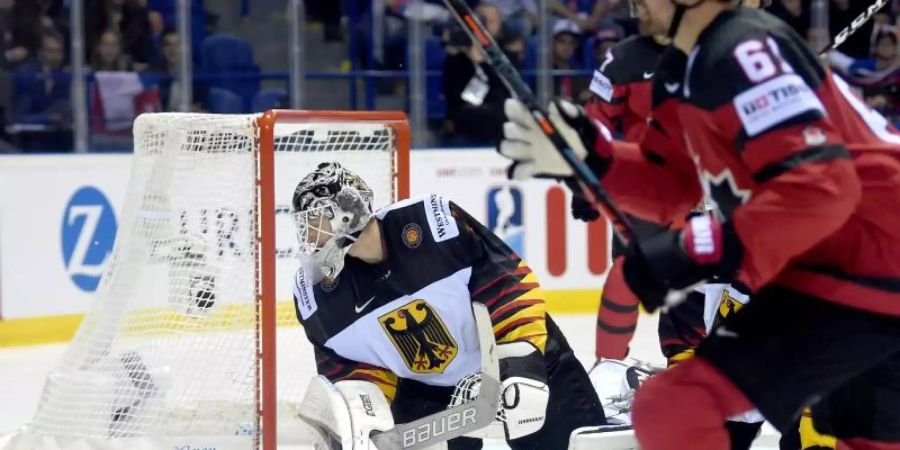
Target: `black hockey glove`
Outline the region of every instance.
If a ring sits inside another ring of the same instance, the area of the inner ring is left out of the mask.
[[[666,305],[667,294],[671,291],[684,290],[704,281],[719,278],[730,279],[739,267],[743,256],[742,245],[730,223],[721,224],[713,215],[701,215],[690,218],[684,229],[679,231],[669,231],[638,241],[632,241],[626,251],[623,270],[626,283],[638,297],[646,310],[650,313]]]
[[[575,194],[572,198],[571,205],[571,209],[572,215],[576,220],[580,220],[586,222],[591,222],[598,219],[600,217],[600,213],[594,208],[594,206],[580,195]]]

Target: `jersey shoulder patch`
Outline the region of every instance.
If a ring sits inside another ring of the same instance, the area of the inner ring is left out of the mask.
[[[307,321],[318,309],[313,290],[313,284],[310,277],[308,277],[304,268],[299,267],[295,274],[293,286],[293,292],[294,298],[297,308],[300,313],[302,320]]]
[[[376,217],[389,228],[394,226],[403,227],[410,223],[417,223],[424,228],[426,222],[434,242],[439,243],[459,236],[459,227],[451,211],[449,200],[437,194],[427,194],[418,196],[392,204],[381,209],[376,213]]]
[[[612,102],[614,93],[614,87],[611,80],[599,69],[595,70],[589,87],[590,91],[599,97],[604,101],[608,103]]]
[[[433,238],[435,242],[442,242],[459,236],[459,229],[456,221],[452,214],[450,206],[450,201],[436,194],[429,194],[423,203],[425,210],[425,215]]]
[[[784,74],[747,89],[734,98],[733,105],[748,136],[752,138],[778,125],[805,114],[816,113],[822,116],[826,115],[824,106],[812,88],[799,76],[795,74]]]
[[[823,82],[824,70],[801,37],[786,25],[765,12],[743,8],[721,14],[705,32],[701,42],[688,57],[686,79],[683,96],[687,102],[708,111],[713,111],[728,104],[734,107],[749,137],[753,137],[792,119],[810,115],[821,116],[826,113],[816,92]]]

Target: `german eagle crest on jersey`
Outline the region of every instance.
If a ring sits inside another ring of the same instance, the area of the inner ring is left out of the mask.
[[[732,296],[727,288],[722,290],[718,312],[714,320],[713,328],[718,327],[726,318],[735,313],[736,313],[745,306],[741,301]]]
[[[456,356],[458,351],[457,344],[442,320],[431,306],[422,299],[417,299],[379,317],[379,321],[388,336],[409,369],[416,373],[443,373]]]

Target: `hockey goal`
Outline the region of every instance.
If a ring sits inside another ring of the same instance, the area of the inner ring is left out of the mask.
[[[297,421],[297,408],[315,368],[312,352],[296,319],[291,286],[296,266],[297,241],[289,209],[296,182],[323,161],[337,161],[361,175],[375,192],[376,208],[408,196],[409,129],[403,113],[377,112],[268,111],[261,115],[153,114],[139,116],[134,126],[135,148],[131,177],[113,253],[91,308],[71,345],[49,376],[34,420],[13,438],[11,448],[64,448],[269,449],[304,440],[306,431]]]

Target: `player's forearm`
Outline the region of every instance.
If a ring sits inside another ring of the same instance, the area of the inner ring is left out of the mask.
[[[703,193],[694,174],[687,174],[666,163],[657,164],[648,160],[637,144],[617,141],[614,145],[613,163],[603,178],[603,184],[619,207],[628,213],[653,222],[665,224],[684,218],[700,200]]]
[[[745,250],[740,273],[741,281],[754,290],[767,283],[776,275],[794,258],[806,252],[829,237],[843,225],[853,213],[861,198],[861,186],[852,162],[846,159],[814,164],[802,165],[767,182],[754,191],[753,198],[735,212],[733,218],[735,229]]]
[[[533,273],[529,270],[526,276],[514,286],[502,289],[498,299],[492,303],[489,299],[486,303],[490,312],[495,338],[498,343],[528,342],[543,353],[546,347],[547,332],[546,323],[546,308],[544,295]]]

